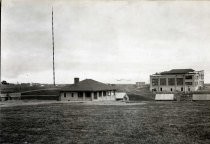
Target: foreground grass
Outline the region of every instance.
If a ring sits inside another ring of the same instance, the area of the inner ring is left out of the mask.
[[[210,102],[183,102],[179,103],[175,102],[147,102],[147,104],[143,105],[115,106],[105,105],[91,105],[62,103],[38,105],[26,106],[2,107],[0,111],[0,143],[155,143],[173,143],[171,144],[180,143],[204,143],[202,144],[210,143]]]

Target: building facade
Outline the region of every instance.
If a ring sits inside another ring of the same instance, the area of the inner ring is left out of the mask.
[[[152,75],[150,75],[150,91],[161,92],[185,92],[196,91],[203,88],[204,86],[204,72],[203,70],[199,71],[196,71],[192,69],[172,69],[172,70],[154,74]]]
[[[145,86],[145,82],[136,82],[136,87],[141,87]]]
[[[74,84],[70,86],[64,88],[60,90],[60,98],[58,98],[62,101],[92,101],[109,100],[115,100],[115,92],[116,92],[115,88],[109,85],[90,79],[86,79],[82,81],[79,81],[79,78],[75,78],[74,80]]]

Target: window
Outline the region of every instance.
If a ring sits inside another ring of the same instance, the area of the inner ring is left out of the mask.
[[[181,87],[181,91],[183,91],[183,87]]]
[[[160,78],[160,85],[161,85],[165,86],[166,84],[166,78]]]
[[[71,93],[71,96],[74,97],[74,93]]]
[[[186,76],[185,75],[185,79],[192,79],[192,76],[190,75]]]
[[[82,98],[83,96],[83,92],[79,92],[78,94],[78,98]]]
[[[158,80],[159,79],[156,78],[152,79],[152,86],[158,86]]]
[[[183,78],[177,78],[177,85],[183,85]]]
[[[66,97],[66,93],[64,93],[64,97]]]
[[[188,88],[188,91],[190,91],[190,88]]]
[[[168,85],[175,85],[175,78],[168,78]]]
[[[172,87],[171,90],[172,91],[173,91]]]
[[[185,82],[186,85],[192,85],[192,82]]]
[[[160,88],[160,91],[162,91],[162,88]]]
[[[91,96],[91,92],[87,92],[85,93],[87,98],[90,98]]]
[[[97,99],[97,92],[94,92],[94,99]]]
[[[201,79],[204,79],[204,74],[202,73],[201,75]]]

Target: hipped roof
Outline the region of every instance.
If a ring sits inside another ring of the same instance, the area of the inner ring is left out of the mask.
[[[110,86],[106,84],[90,79],[85,79],[85,80],[78,82],[80,83],[70,85],[70,86],[65,87],[60,90],[61,91],[103,91],[110,90],[114,90],[116,89],[112,86]]]
[[[162,75],[175,74],[185,74],[196,71],[192,69],[172,69],[172,70],[159,73]]]

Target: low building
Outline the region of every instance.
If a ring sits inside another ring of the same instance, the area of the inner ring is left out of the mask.
[[[21,83],[21,86],[24,87],[30,87],[30,83]]]
[[[192,96],[192,100],[197,101],[210,101],[210,93],[194,93]]]
[[[196,71],[192,69],[172,69],[172,70],[154,74],[152,75],[150,75],[150,91],[161,92],[183,92],[196,91],[203,88],[204,86],[204,71]]]
[[[75,78],[74,80],[74,84],[63,88],[60,91],[60,98],[58,98],[62,101],[90,101],[107,100],[115,100],[115,88],[109,85],[90,79],[86,79],[82,81],[79,81],[79,78]]]
[[[4,101],[8,100],[8,95],[6,94],[1,94],[0,92],[0,101]]]
[[[158,101],[171,101],[175,100],[174,95],[175,94],[156,94],[155,96],[155,100]]]
[[[9,93],[8,96],[9,99],[12,100],[20,100],[21,98],[21,93]]]
[[[145,86],[145,82],[136,82],[136,87],[141,87]]]

